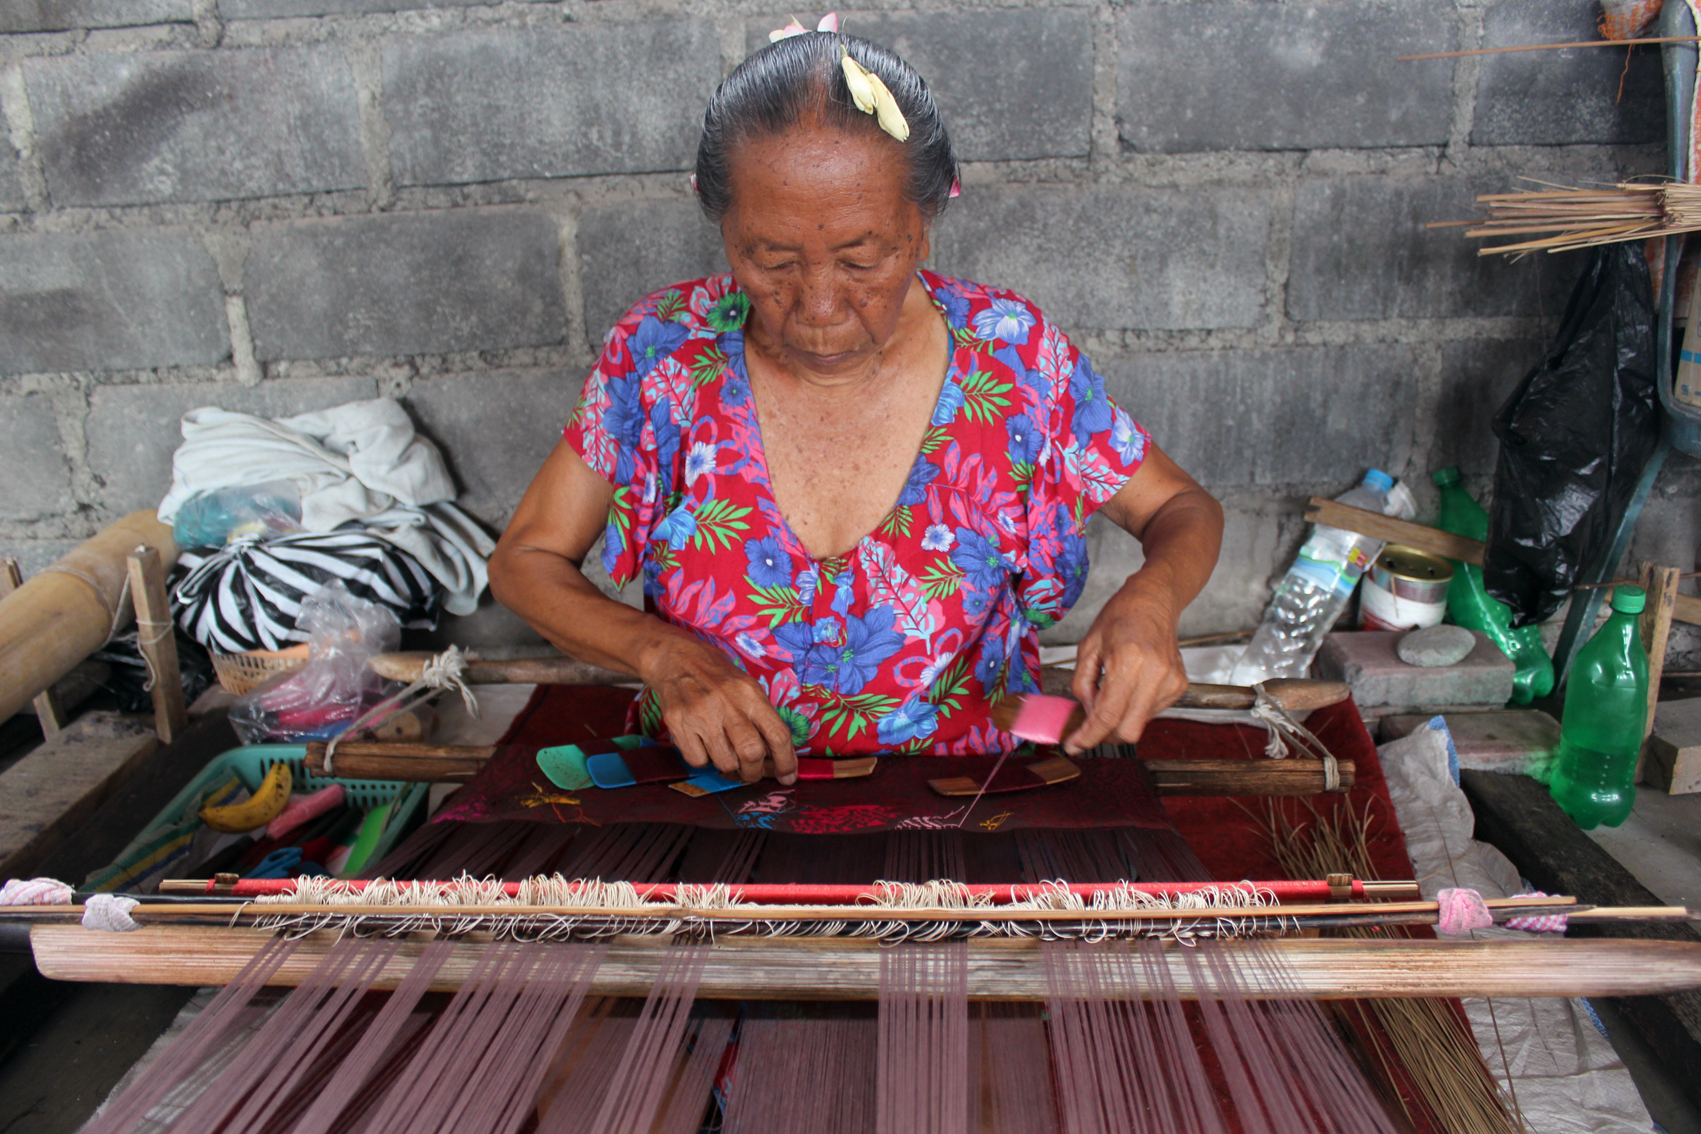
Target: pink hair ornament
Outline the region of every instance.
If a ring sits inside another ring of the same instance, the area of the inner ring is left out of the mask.
[[[797,35],[807,34],[809,29],[805,28],[795,16],[791,16],[788,25],[770,32],[769,39],[771,43]],[[839,32],[839,20],[836,12],[829,12],[819,21],[815,30],[819,32]]]

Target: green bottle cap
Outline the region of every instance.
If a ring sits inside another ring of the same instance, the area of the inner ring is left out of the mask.
[[[1438,487],[1447,487],[1459,483],[1460,477],[1459,470],[1455,467],[1448,467],[1432,471],[1432,480]]]
[[[1640,613],[1644,610],[1646,597],[1645,592],[1642,588],[1634,586],[1620,586],[1615,588],[1611,601],[1611,606],[1614,611],[1632,614]]]

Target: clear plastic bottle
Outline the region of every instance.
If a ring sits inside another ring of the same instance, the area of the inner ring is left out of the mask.
[[[1303,677],[1322,641],[1344,609],[1361,575],[1381,551],[1382,540],[1316,524],[1271,600],[1261,624],[1232,673],[1233,684],[1246,685],[1273,678]],[[1341,503],[1382,514],[1393,479],[1380,470],[1370,469],[1358,487],[1334,499]]]
[[[1487,593],[1481,566],[1454,561],[1455,573],[1447,595],[1448,618],[1457,625],[1482,632],[1516,665],[1513,702],[1521,705],[1551,692],[1556,681],[1553,666],[1537,626],[1511,628],[1511,609]],[[1479,541],[1486,540],[1490,521],[1487,511],[1462,487],[1458,470],[1450,467],[1435,471],[1431,477],[1440,490],[1439,527],[1448,532]]]
[[[1649,679],[1648,660],[1638,631],[1646,593],[1639,587],[1620,586],[1613,591],[1611,616],[1577,653],[1566,683],[1559,750],[1550,785],[1551,795],[1582,829],[1621,825],[1634,806],[1636,765],[1643,742]]]

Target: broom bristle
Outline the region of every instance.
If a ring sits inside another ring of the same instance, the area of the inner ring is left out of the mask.
[[[1478,255],[1517,254],[1542,250],[1556,252],[1602,244],[1647,239],[1701,229],[1701,186],[1678,183],[1643,184],[1622,183],[1604,189],[1553,189],[1521,193],[1481,195],[1476,200],[1486,208],[1487,218],[1459,223],[1469,225],[1464,235],[1483,239],[1550,234],[1480,249]]]

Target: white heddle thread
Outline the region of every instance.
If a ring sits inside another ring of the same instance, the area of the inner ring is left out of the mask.
[[[116,932],[127,932],[137,930],[140,926],[130,915],[130,911],[140,904],[137,898],[106,893],[98,893],[89,896],[85,903],[81,924],[86,929]]]
[[[1324,792],[1336,792],[1340,786],[1339,766],[1336,759],[1317,737],[1291,716],[1267,691],[1263,682],[1254,683],[1255,703],[1250,711],[1253,717],[1265,723],[1268,733],[1266,756],[1272,759],[1281,759],[1293,755],[1293,749],[1322,762],[1325,782]]]

